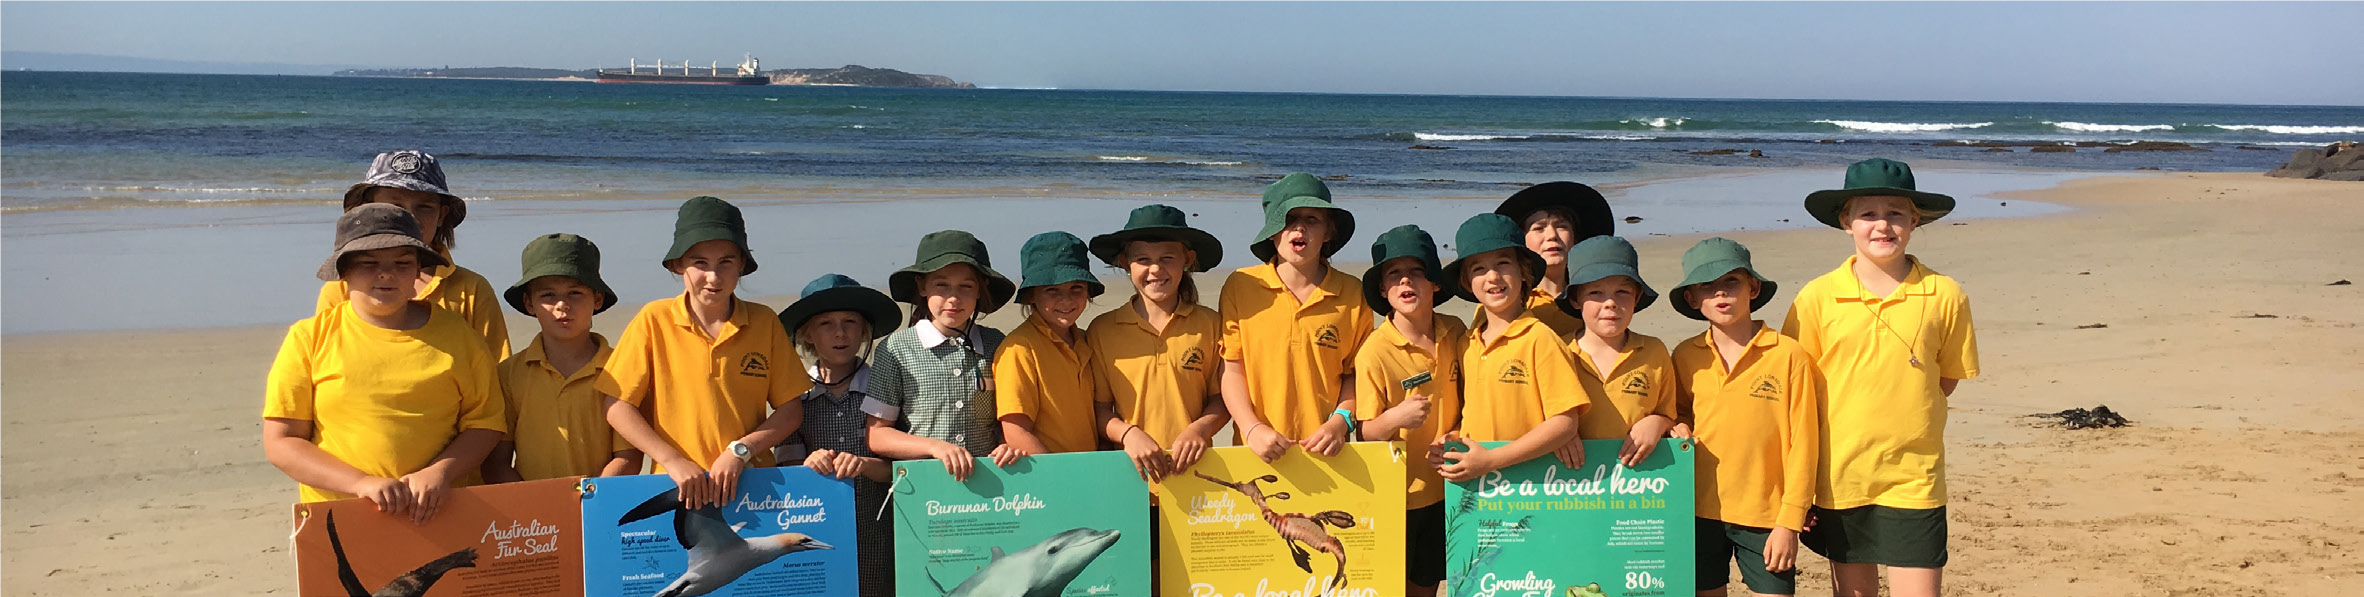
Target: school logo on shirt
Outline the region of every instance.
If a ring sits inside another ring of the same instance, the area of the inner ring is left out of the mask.
[[[1503,367],[1498,382],[1503,383],[1525,385],[1529,384],[1529,374],[1527,364],[1521,359],[1513,359]]]
[[[1324,348],[1336,349],[1340,347],[1339,330],[1335,324],[1323,326],[1317,330],[1314,339],[1315,343]]]
[[[1769,400],[1779,400],[1783,392],[1782,386],[1775,377],[1769,374],[1762,374],[1752,383],[1750,393],[1752,397]]]
[[[1189,371],[1203,371],[1205,356],[1203,349],[1196,347],[1191,347],[1184,355],[1180,362],[1180,368]]]
[[[1635,372],[1628,377],[1628,381],[1621,390],[1625,393],[1636,395],[1645,396],[1649,395],[1649,382],[1645,373]]]
[[[768,358],[761,352],[750,352],[743,356],[740,362],[741,369],[739,373],[746,376],[761,378],[768,378]]]

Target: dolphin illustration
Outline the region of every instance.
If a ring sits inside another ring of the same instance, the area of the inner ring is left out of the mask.
[[[370,591],[360,581],[350,566],[333,519],[334,514],[332,510],[324,514],[326,530],[337,564],[339,581],[350,597],[418,597],[425,594],[438,580],[451,570],[457,568],[474,568],[477,555],[473,547],[464,548],[431,561],[390,581],[375,592]]]
[[[622,525],[674,512],[674,528],[678,542],[688,551],[688,567],[681,577],[657,593],[653,597],[693,597],[710,593],[733,582],[744,574],[788,554],[802,551],[835,549],[802,533],[789,533],[753,538],[742,538],[737,533],[744,525],[725,524],[718,506],[708,505],[692,510],[682,509],[676,487],[649,498],[620,517],[617,524]]]
[[[1112,546],[1121,535],[1118,530],[1099,531],[1088,528],[1077,528],[1059,533],[1013,554],[1005,554],[998,546],[991,549],[992,561],[945,594],[947,597],[1057,597],[1082,571],[1088,564]]]

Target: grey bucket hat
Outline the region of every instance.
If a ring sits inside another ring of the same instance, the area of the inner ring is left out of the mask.
[[[436,194],[444,198],[446,206],[445,227],[455,227],[465,219],[467,210],[466,202],[450,192],[442,169],[434,156],[417,150],[401,150],[377,154],[362,182],[352,185],[344,195],[344,208],[348,211],[359,205],[368,203],[367,189],[374,187],[389,187]]]
[[[387,204],[365,204],[341,214],[336,223],[335,248],[315,274],[322,281],[341,280],[339,262],[346,254],[397,247],[411,247],[418,250],[421,268],[427,268],[447,265],[447,261],[422,240],[418,224],[414,216],[402,208]]]

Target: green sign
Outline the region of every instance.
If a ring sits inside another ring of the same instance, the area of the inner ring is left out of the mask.
[[[940,462],[932,460],[897,462],[889,496],[895,536],[896,596],[963,597],[1022,596],[1147,597],[1151,592],[1148,488],[1124,453],[1109,451],[1028,456],[1003,469],[984,458],[975,459],[975,470],[965,483],[954,481]]]
[[[1467,481],[1447,485],[1447,592],[1454,597],[1641,597],[1694,595],[1695,541],[1694,455],[1688,441],[1667,439],[1638,467],[1626,468],[1615,460],[1623,440],[1586,440],[1584,465],[1570,470],[1549,454]],[[1487,442],[1491,448],[1507,442]]]

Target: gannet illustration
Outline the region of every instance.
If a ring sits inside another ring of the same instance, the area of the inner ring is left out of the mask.
[[[1228,487],[1243,494],[1260,509],[1263,518],[1282,537],[1289,548],[1296,564],[1306,572],[1312,572],[1307,547],[1335,556],[1336,566],[1331,586],[1333,590],[1344,586],[1348,580],[1343,572],[1348,560],[1342,542],[1327,531],[1323,527],[1350,528],[1357,524],[1352,514],[1343,511],[1331,510],[1310,514],[1276,512],[1267,505],[1267,497],[1258,486],[1257,482],[1274,483],[1280,479],[1274,475],[1265,475],[1234,484],[1195,471],[1193,474],[1210,482]],[[1268,497],[1274,500],[1286,500],[1292,498],[1287,492],[1277,492]]]
[[[742,538],[737,533],[745,524],[726,524],[718,507],[710,505],[688,510],[682,509],[677,488],[667,490],[643,502],[621,516],[617,524],[622,525],[668,513],[674,513],[674,529],[677,540],[688,552],[688,565],[683,575],[653,597],[693,597],[710,593],[733,582],[744,574],[790,553],[812,550],[830,550],[834,547],[801,533],[787,533],[755,538]]]
[[[438,558],[394,579],[374,592],[368,590],[360,581],[351,568],[335,526],[333,509],[324,515],[327,534],[337,563],[338,579],[350,597],[420,597],[448,572],[456,568],[474,568],[477,555],[473,547],[462,549]]]
[[[991,562],[949,591],[943,591],[939,582],[937,588],[948,597],[1058,597],[1091,561],[1114,545],[1120,535],[1118,530],[1099,531],[1088,528],[1076,528],[1058,533],[1040,542],[1012,554],[1005,554],[1000,547],[991,548]],[[931,572],[929,581],[936,582]]]

